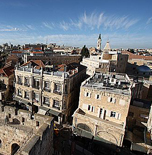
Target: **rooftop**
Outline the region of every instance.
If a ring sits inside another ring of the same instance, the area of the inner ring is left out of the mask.
[[[99,90],[104,91],[112,92],[118,94],[130,95],[131,93],[130,88],[131,84],[130,86],[130,81],[127,75],[125,74],[116,74],[112,73],[106,74],[100,73],[96,73],[96,74],[88,79],[82,83],[82,86],[85,87]]]

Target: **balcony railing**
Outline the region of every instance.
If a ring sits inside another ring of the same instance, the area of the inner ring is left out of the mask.
[[[23,82],[19,81],[16,83],[22,85],[22,83]]]
[[[60,110],[60,106],[58,105],[53,105],[53,108],[55,108],[59,110]]]
[[[26,97],[24,98],[29,100],[29,96],[24,96]]]
[[[62,92],[58,90],[54,90],[53,93],[60,95],[62,94]]]
[[[43,102],[43,105],[45,105],[49,107],[50,107],[50,103],[48,102]]]
[[[33,102],[38,103],[40,101],[37,99],[33,99]]]
[[[24,86],[30,87],[30,84],[28,83],[24,83]]]
[[[39,89],[41,87],[39,85],[37,86],[38,85],[33,85],[33,88]]]
[[[21,97],[22,97],[22,94],[19,93],[18,96]]]
[[[51,89],[46,87],[43,89],[48,92],[51,92]]]

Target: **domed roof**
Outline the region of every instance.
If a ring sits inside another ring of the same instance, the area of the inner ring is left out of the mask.
[[[151,69],[149,67],[145,65],[140,65],[142,66],[138,66],[137,69],[139,72],[151,72]]]

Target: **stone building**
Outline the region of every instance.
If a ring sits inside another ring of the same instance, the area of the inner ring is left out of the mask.
[[[113,144],[117,146],[122,146],[123,141],[125,132],[126,123],[126,119],[127,117],[130,104],[131,96],[130,85],[130,81],[127,75],[125,74],[111,74],[113,73],[106,74],[96,73],[95,75],[89,78],[83,82],[81,86],[80,95],[79,106],[73,115],[73,131],[76,135],[89,138],[94,140],[101,141],[108,143]]]
[[[0,109],[0,154],[5,155],[52,155],[53,153],[53,123],[53,118],[49,116],[39,115],[41,114],[36,114],[32,116],[32,113],[28,111],[22,110],[18,110],[14,107],[6,106],[2,106],[1,104]]]
[[[14,100],[18,101],[20,103],[24,103],[28,108],[33,110],[35,112],[46,114],[48,114],[54,117],[56,122],[61,123],[65,121],[67,121],[68,118],[71,114],[76,109],[78,104],[79,90],[81,83],[85,78],[86,74],[86,67],[82,66],[78,64],[62,65],[52,66],[44,66],[43,62],[40,60],[35,60],[31,61],[28,61],[30,62],[24,64],[20,67],[17,67],[15,71],[15,96]]]
[[[149,101],[138,99],[136,99],[132,101],[130,106],[128,115],[127,120],[127,129],[128,129],[125,135],[124,141],[124,145],[128,147],[132,150],[148,154],[151,152],[152,152],[152,148],[151,143],[152,143],[151,138],[152,137],[151,134],[151,102]]]
[[[9,63],[6,63],[4,67],[0,69],[0,81],[1,81],[7,86],[9,82],[9,78],[14,72],[14,67],[11,62],[7,62]]]
[[[23,58],[24,63],[25,63],[31,60],[40,60],[44,62],[45,63],[49,63],[49,65],[65,64],[76,63],[80,63],[81,59],[81,55],[76,55],[66,54],[62,54],[64,55],[57,53],[52,53],[54,54],[50,54],[49,56],[35,56],[27,55],[25,54]]]
[[[81,63],[83,65],[87,67],[87,73],[88,75],[92,75],[97,72],[101,72],[103,73],[110,72],[125,73],[128,59],[128,55],[121,54],[121,52],[113,51],[104,51],[101,55],[91,56],[89,57],[91,58],[83,58],[83,59]]]

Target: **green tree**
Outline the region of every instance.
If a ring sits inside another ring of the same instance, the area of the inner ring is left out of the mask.
[[[83,57],[86,56],[84,57],[89,57],[90,55],[88,48],[87,49],[85,44],[81,51],[81,56]]]

